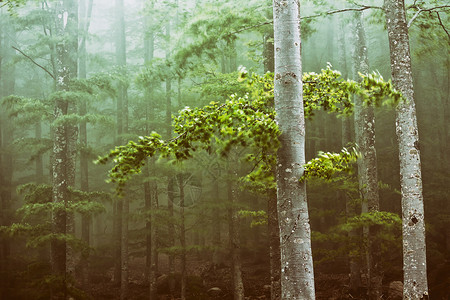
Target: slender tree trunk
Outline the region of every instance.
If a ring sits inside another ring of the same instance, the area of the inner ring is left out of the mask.
[[[277,154],[277,187],[278,217],[280,229],[281,273],[282,299],[315,299],[314,280],[311,246],[310,229],[305,182],[298,182],[303,173],[302,165],[305,164],[305,125],[302,92],[302,73],[300,51],[300,6],[299,1],[287,1],[273,0],[275,55],[275,79],[274,84],[275,108],[277,115],[277,122],[281,131],[280,139],[280,147]]]
[[[120,299],[128,299],[128,282],[129,278],[128,267],[129,262],[128,247],[129,197],[123,197],[119,203],[119,206],[122,206],[122,214],[121,223],[119,223],[121,230],[120,262],[121,276],[120,275],[121,288]],[[115,0],[116,28],[117,32],[116,39],[116,62],[118,66],[122,68],[121,71],[125,75],[126,61],[126,42],[125,31],[124,8],[124,0]],[[123,128],[122,130],[123,134],[128,134],[128,103],[127,88],[125,83],[119,82],[119,97],[122,105],[119,109],[118,113],[122,116],[122,124]]]
[[[156,299],[157,291],[157,282],[156,282],[158,271],[158,252],[157,250],[158,246],[157,242],[158,238],[158,232],[154,216],[152,219],[151,235],[152,239],[151,250],[152,259],[151,257],[150,280],[150,289],[149,291],[150,295],[150,299]],[[156,183],[153,186],[153,188],[152,211],[158,210],[158,189]]]
[[[362,201],[362,213],[375,212],[379,212],[379,197],[378,188],[377,165],[375,145],[375,121],[373,108],[365,106],[360,97],[355,97],[355,134],[357,143],[362,156],[358,161],[358,168],[359,188]],[[380,253],[381,249],[380,245],[376,242],[377,226],[364,227],[364,235],[368,242],[368,246],[366,250],[367,277],[368,279],[368,295],[369,299],[380,299],[382,292],[382,281],[381,258]],[[355,51],[354,61],[355,63],[355,70],[354,74],[362,73],[367,74],[369,70],[367,47],[362,19],[362,13],[358,11],[355,15],[356,28]]]
[[[166,79],[166,118],[167,134],[167,138],[171,138],[172,132],[171,123],[172,105],[171,96],[172,84],[172,80],[169,75]],[[173,220],[174,218],[174,209],[173,205],[174,195],[174,181],[171,173],[168,179],[167,191],[168,193],[168,208],[170,219]],[[175,282],[174,278],[175,268],[175,258],[171,252],[169,255],[169,287],[172,296],[175,290]],[[174,225],[172,220],[168,225],[169,237],[169,246],[175,246],[175,230]],[[169,21],[166,25],[166,33],[167,41],[170,42],[170,34],[171,24]],[[166,52],[166,59],[169,59],[170,55],[169,48]]]
[[[222,253],[221,244],[221,210],[216,207],[213,207],[212,212],[212,231],[213,237],[212,235],[213,253],[213,266],[215,270],[221,262],[221,251]],[[220,198],[218,173],[213,180],[213,190],[212,205],[217,205]]]
[[[271,283],[271,300],[277,300],[281,299],[281,280],[280,275],[281,271],[280,250],[280,241],[277,206],[277,194],[276,190],[270,190],[268,198],[268,224],[269,246],[270,265]],[[274,35],[273,28],[268,32],[264,34],[264,72],[274,72],[274,46],[273,41]],[[273,10],[270,13],[270,18],[273,18]],[[274,173],[274,178],[277,176]]]
[[[384,5],[390,50],[392,80],[395,88],[401,91],[406,101],[401,101],[397,108],[396,115],[396,130],[399,147],[400,173],[400,178],[402,201],[402,212],[403,254],[404,288],[403,293],[403,299],[428,299],[428,292],[425,233],[424,210],[422,188],[422,177],[421,173],[419,140],[414,96],[409,39],[404,0],[385,0]]]
[[[75,125],[61,122],[54,129],[54,139],[52,169],[53,177],[53,203],[55,206],[52,211],[52,217],[53,233],[64,235],[73,233],[73,213],[67,211],[68,207],[71,203],[69,187],[74,185],[75,173],[75,144],[77,131]],[[76,60],[73,59],[77,50],[77,37],[75,33],[77,26],[77,16],[76,3],[72,0],[67,0],[60,2],[57,8],[57,30],[56,35],[62,38],[57,43],[55,47],[56,53],[55,59],[56,81],[56,91],[67,91],[69,88],[68,84],[71,78],[76,76],[77,71]],[[52,290],[52,298],[58,299],[67,297],[67,277],[72,275],[74,264],[71,249],[64,240],[55,240],[51,241],[51,258],[53,274],[62,279],[62,290]],[[74,112],[73,104],[63,99],[56,99],[54,109],[54,118],[57,120],[66,115]],[[67,15],[67,19],[61,17]]]
[[[264,50],[263,54],[264,60],[264,72],[274,72],[274,54],[273,35],[273,31],[269,31],[271,32],[265,33],[263,42],[264,46]]]
[[[181,255],[181,299],[184,300],[186,299],[186,286],[187,282],[186,263],[186,249],[185,214],[185,203],[184,184],[184,180],[183,175],[181,172],[178,176],[179,195],[180,199],[180,233]]]
[[[35,176],[36,183],[39,184],[44,182],[44,174],[43,163],[42,154],[38,153],[36,157],[35,163],[36,169]],[[42,137],[42,126],[41,121],[36,122],[35,133],[35,138],[39,141]]]
[[[90,0],[87,9],[85,0],[79,0],[79,31],[81,35],[78,59],[78,77],[83,79],[87,77],[86,62],[86,40],[88,32],[90,12],[92,10],[93,0]],[[86,289],[89,284],[89,260],[90,252],[89,248],[90,244],[90,226],[92,221],[90,214],[82,214],[82,221],[81,236],[87,247],[82,251],[80,264],[82,285]],[[80,178],[81,190],[85,192],[89,192],[89,174],[88,163],[89,159],[87,151],[88,144],[87,129],[87,123],[84,119],[80,124],[79,128],[80,136]],[[80,116],[86,115],[87,111],[87,105],[85,101],[80,102]]]
[[[146,210],[150,212],[149,218],[146,223],[147,236],[146,253],[146,260],[148,273],[149,289],[149,295],[150,299],[156,299],[157,295],[157,283],[156,285],[158,266],[157,237],[157,225],[155,221],[155,217],[153,213],[158,209],[157,190],[157,182],[149,182],[148,180],[144,183],[145,203]],[[146,23],[148,30],[144,40],[144,60],[146,64],[151,62],[153,60],[154,52],[154,35],[152,27],[153,25],[151,18],[147,16]],[[146,98],[147,102],[146,107],[146,116],[147,120],[146,125],[146,134],[150,134],[150,122],[153,122],[154,115],[153,92],[153,87],[149,86],[146,90]],[[150,175],[149,169],[154,169],[154,159],[150,158],[149,166],[144,171],[146,176],[149,177]],[[150,8],[153,9],[154,5],[154,1],[150,1]]]
[[[122,203],[123,207],[122,226],[121,250],[121,289],[120,300],[128,299],[129,288],[128,285],[129,272],[128,268],[129,262],[128,264],[129,259],[128,252],[128,230],[129,208],[129,203],[128,199],[123,199]]]
[[[360,291],[362,287],[361,278],[361,266],[359,257],[349,252],[348,259],[348,263],[350,272],[349,275],[349,291],[352,296],[357,297],[360,295]],[[340,35],[338,40],[340,53],[339,55],[340,59],[340,69],[344,78],[348,77],[348,69],[346,59],[346,40],[345,33],[346,31],[342,22],[340,22]],[[353,140],[352,135],[352,127],[351,125],[352,121],[351,117],[344,117],[342,120],[342,125],[341,146],[344,147]],[[357,213],[355,202],[345,191],[342,196],[345,200],[346,216],[348,218],[354,217]],[[359,247],[354,241],[359,239],[359,232],[356,230],[352,230],[348,232],[349,248]],[[350,251],[354,253],[359,251]]]
[[[114,260],[114,269],[113,280],[114,284],[120,286],[121,282],[121,248],[122,226],[122,216],[123,212],[122,199],[115,198],[113,202],[113,230]]]
[[[272,190],[269,192],[268,207],[268,224],[270,255],[271,284],[271,300],[277,300],[281,299],[281,280],[280,276],[281,271],[280,250],[280,239],[278,222],[277,203],[277,195],[276,190]]]
[[[244,288],[242,278],[242,264],[240,254],[240,244],[239,219],[238,213],[236,208],[238,199],[238,192],[236,184],[233,180],[237,178],[237,173],[233,166],[229,165],[228,177],[227,184],[227,191],[229,204],[228,213],[229,230],[230,248],[230,254],[232,266],[233,294],[234,295],[233,300],[244,300]]]
[[[14,170],[12,151],[9,147],[14,139],[14,126],[6,113],[0,110],[0,226],[9,226],[12,218],[11,213],[12,192],[14,188],[12,183]],[[9,41],[11,37],[15,37],[15,33],[9,24],[8,16],[0,14],[2,20],[0,26],[0,49],[4,49],[3,55],[0,55],[0,98],[14,94],[15,86],[15,64],[9,64],[3,65],[2,63],[4,58],[8,63],[12,58],[12,49]],[[0,285],[0,299],[8,299],[8,294],[7,290],[10,286],[10,276],[8,276],[12,267],[9,259],[11,252],[10,238],[4,235],[0,239],[0,273],[3,279]],[[8,34],[9,38],[4,39],[4,35]]]

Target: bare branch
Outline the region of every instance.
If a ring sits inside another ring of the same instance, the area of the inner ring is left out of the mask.
[[[446,8],[450,8],[450,5],[441,5],[443,6],[438,6],[427,9],[422,9],[425,11],[432,11],[437,9]]]
[[[362,11],[370,9],[383,9],[382,7],[376,6],[368,6],[356,4],[360,7],[350,8],[348,8],[333,10],[318,14],[309,16],[301,17],[301,20],[306,19],[310,19],[333,14],[351,11]],[[231,32],[226,36],[232,35],[251,29],[260,27],[265,25],[272,24],[273,24],[273,20],[269,20],[265,22],[264,22],[254,25],[246,27],[244,27],[236,31],[232,32]]]
[[[24,53],[24,52],[13,46],[11,47],[14,49],[30,60],[36,65],[42,69],[48,74],[55,80],[56,80],[55,76],[49,71],[46,68],[39,64],[35,61],[29,56]]]
[[[411,19],[408,23],[407,26],[407,28],[411,28],[410,27],[412,23],[418,16],[423,10],[419,7],[417,12],[416,13]]]
[[[436,13],[438,17],[439,22],[441,26],[446,33],[450,40],[450,35],[446,28],[445,27],[443,23],[439,14],[439,12],[436,12]]]
[[[330,15],[338,13],[346,12],[351,11],[362,11],[370,9],[384,9],[381,7],[377,6],[373,6],[357,5],[360,7],[350,8],[346,8],[334,10],[329,11],[315,15],[301,17],[301,19],[309,19],[318,17],[323,16]]]
[[[417,8],[418,10],[408,23],[407,27],[410,28],[411,25],[414,20],[418,17],[420,13],[425,12],[431,12],[438,9],[449,8],[450,8],[450,5],[443,5],[429,8],[423,9],[421,7],[414,4],[409,8]],[[439,20],[440,18],[439,13],[438,15]],[[441,24],[442,24],[442,22],[440,19]],[[445,29],[445,28],[443,29],[447,32]]]

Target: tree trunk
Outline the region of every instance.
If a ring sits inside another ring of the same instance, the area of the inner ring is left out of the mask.
[[[406,20],[405,5],[403,0],[385,0],[384,5],[390,50],[392,80],[395,88],[401,91],[406,101],[401,101],[397,108],[396,115],[396,130],[399,147],[400,173],[402,204],[403,263],[404,281],[403,299],[428,299],[428,293],[425,234],[424,210],[422,188],[422,179],[420,163],[420,157],[419,140],[414,95],[408,30]]]
[[[219,202],[220,196],[219,181],[219,177],[218,179],[219,174],[213,178],[213,194],[211,198],[212,203],[213,207],[212,212],[212,230],[213,258],[212,256],[213,264],[213,268],[216,269],[222,261],[221,260],[221,255],[222,251],[221,246],[221,210],[215,206]]]
[[[120,286],[121,282],[121,248],[122,226],[122,215],[123,210],[122,199],[113,199],[113,236],[114,254],[113,252],[114,260],[114,267],[113,280],[114,284]]]
[[[43,163],[42,154],[38,153],[36,156],[35,165],[36,166],[35,179],[36,183],[39,184],[44,182],[44,174]],[[35,126],[35,137],[37,140],[41,140],[42,136],[42,126],[41,121],[38,121]]]
[[[121,223],[117,224],[121,227],[120,248],[120,267],[121,273],[120,278],[121,286],[120,299],[128,299],[128,279],[129,281],[128,264],[129,259],[128,250],[128,229],[129,207],[129,197],[124,197],[119,203],[119,207],[122,206],[122,212]],[[126,42],[125,31],[124,8],[124,0],[115,0],[115,14],[117,30],[116,39],[116,63],[121,68],[121,72],[125,75],[126,61]],[[119,82],[119,93],[118,97],[122,105],[121,107],[118,107],[120,116],[122,120],[121,125],[119,122],[118,126],[123,126],[122,129],[123,134],[128,134],[128,102],[127,87],[125,83]],[[119,136],[119,140],[123,141],[123,138]]]
[[[52,168],[53,188],[52,201],[55,206],[52,211],[52,227],[53,233],[64,235],[73,233],[73,213],[66,210],[71,203],[69,187],[74,185],[75,175],[75,145],[77,130],[75,125],[64,122],[62,122],[54,127],[54,140],[52,162]],[[56,91],[67,91],[69,88],[69,82],[71,78],[76,76],[77,70],[76,60],[74,60],[75,54],[77,50],[77,37],[75,33],[77,28],[77,16],[76,3],[72,0],[66,0],[58,4],[57,10],[57,30],[56,35],[62,38],[55,44],[56,55],[55,64],[56,76]],[[58,299],[67,297],[67,278],[74,270],[74,263],[71,248],[64,240],[55,240],[51,241],[51,259],[53,274],[62,279],[62,285],[61,290],[52,289],[52,298]],[[63,99],[55,99],[54,116],[55,120],[69,114],[74,112],[73,104]],[[61,17],[67,15],[67,19]]]
[[[310,229],[305,182],[298,182],[303,173],[303,166],[305,162],[305,127],[302,90],[302,73],[300,51],[300,6],[299,1],[287,1],[273,0],[275,55],[275,74],[274,89],[276,117],[281,133],[280,138],[280,147],[277,153],[277,193],[278,217],[280,229],[281,273],[282,299],[302,299],[306,300],[315,298],[313,265],[312,258]]]
[[[151,256],[150,279],[150,290],[149,288],[150,299],[156,299],[157,291],[157,286],[156,282],[158,271],[158,246],[157,242],[158,238],[158,232],[154,216],[152,219],[151,236],[152,241],[151,248],[151,252],[152,258]],[[154,183],[153,188],[153,193],[152,208],[151,206],[152,211],[156,211],[158,208],[158,191],[156,183]]]
[[[268,225],[269,245],[271,288],[271,300],[277,300],[281,299],[281,280],[280,275],[281,271],[280,252],[280,240],[278,220],[277,201],[277,193],[275,189],[269,192],[268,201]],[[263,54],[264,58],[264,72],[274,72],[274,46],[273,41],[274,35],[273,28],[270,31],[265,33],[264,38],[264,50]],[[270,11],[270,18],[273,18],[273,13]],[[275,173],[273,177],[277,177]]]
[[[366,107],[361,98],[362,97],[355,97],[355,134],[361,157],[358,161],[358,169],[359,187],[362,203],[361,213],[374,212],[379,212],[379,207],[378,179],[377,172],[377,163],[375,145],[375,121],[373,107]],[[376,241],[377,226],[365,227],[363,231],[368,243],[366,251],[367,277],[368,295],[369,299],[380,299],[382,292],[381,246]],[[356,26],[355,53],[354,57],[355,69],[354,74],[362,73],[367,74],[369,70],[366,39],[361,12],[356,12],[355,17]]]
[[[146,239],[146,259],[149,287],[149,295],[150,299],[156,299],[157,295],[157,283],[156,285],[158,266],[157,237],[157,225],[153,214],[158,208],[158,201],[157,182],[145,180],[144,187],[145,207],[147,212],[150,212],[146,225],[146,230],[147,234]],[[154,41],[153,24],[151,19],[148,16],[145,21],[148,29],[144,39],[144,62],[147,64],[153,60],[154,52]],[[147,136],[150,132],[150,124],[153,120],[155,115],[154,111],[153,86],[148,86],[145,91],[146,99],[146,126],[145,133]],[[154,169],[154,158],[150,158],[149,166],[144,169],[144,173],[148,178],[150,175],[149,169]],[[150,6],[153,10],[154,1],[150,1]]]
[[[128,271],[128,259],[129,261],[128,252],[128,230],[129,208],[129,203],[128,199],[122,199],[123,210],[122,223],[121,251],[121,289],[120,298],[121,300],[128,299],[128,294],[129,290],[128,283],[129,272]]]
[[[0,226],[10,226],[12,217],[11,214],[11,206],[13,186],[13,177],[14,169],[12,151],[10,147],[14,139],[14,126],[3,109],[0,113]],[[2,22],[0,25],[0,49],[4,49],[3,55],[0,55],[0,98],[14,94],[15,88],[15,65],[9,63],[13,55],[12,49],[9,41],[15,37],[15,33],[9,24],[8,16],[1,14]],[[10,286],[11,282],[11,276],[8,276],[11,266],[9,259],[11,252],[10,238],[4,235],[0,239],[0,274],[4,279],[0,285],[0,299],[7,299],[7,290]],[[3,65],[3,59],[8,63]],[[10,38],[5,38],[6,34]]]
[[[269,244],[271,284],[271,300],[281,300],[281,286],[280,275],[281,271],[280,254],[280,239],[278,222],[277,201],[277,197],[276,190],[272,190],[269,192],[268,207],[268,224]]]
[[[85,0],[79,0],[79,31],[81,36],[78,59],[78,77],[84,79],[87,77],[86,59],[86,42],[89,24],[90,12],[92,10],[93,0],[90,0],[87,9]],[[87,213],[82,215],[82,221],[81,238],[86,244],[86,248],[82,251],[80,264],[82,285],[86,289],[89,284],[89,260],[90,252],[89,248],[90,244],[90,234],[91,216]],[[85,192],[89,192],[88,163],[89,159],[87,151],[88,144],[87,131],[87,123],[84,119],[79,125],[80,139],[80,178],[81,190]],[[87,105],[85,101],[80,102],[80,116],[86,115],[87,111]]]
[[[185,220],[185,215],[184,208],[185,204],[184,187],[184,178],[181,172],[178,176],[179,195],[180,201],[180,233],[181,255],[181,299],[184,300],[186,299],[186,288],[187,280],[186,282],[187,277],[186,270],[186,243]]]
[[[234,166],[229,165],[228,177],[227,184],[227,191],[229,204],[228,213],[229,232],[230,252],[233,288],[234,300],[244,300],[244,288],[242,278],[242,264],[240,254],[240,241],[239,222],[239,218],[237,210],[238,192],[237,188],[235,181],[237,178],[237,174],[236,170],[233,170]]]
[[[169,237],[169,247],[175,246],[175,230],[173,222],[174,216],[174,209],[173,205],[174,197],[174,181],[171,173],[169,175],[167,188],[168,196],[168,209],[169,215],[171,220],[168,225]],[[171,95],[172,85],[172,80],[169,75],[166,79],[166,118],[167,134],[167,138],[170,139],[172,135],[171,119],[172,109]],[[175,262],[175,258],[173,254],[169,252],[169,288],[172,296],[174,294],[175,288],[175,282],[174,278],[175,268],[174,264]],[[166,33],[167,41],[170,42],[170,34],[171,25],[169,21],[166,25]],[[166,52],[166,59],[169,59],[170,55],[169,47]]]

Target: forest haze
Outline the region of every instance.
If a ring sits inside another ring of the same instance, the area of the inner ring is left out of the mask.
[[[301,1],[121,0],[9,0],[0,3],[0,299],[449,299],[450,295],[450,29],[450,6],[446,0],[305,0]]]

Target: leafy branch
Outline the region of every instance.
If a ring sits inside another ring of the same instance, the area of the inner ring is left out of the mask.
[[[97,163],[105,163],[111,159],[114,165],[109,174],[109,181],[117,184],[117,191],[120,195],[126,182],[132,175],[140,173],[148,158],[158,154],[166,158],[174,157],[178,162],[192,158],[194,151],[203,150],[209,153],[213,152],[212,144],[218,148],[217,153],[226,157],[233,146],[249,147],[253,154],[246,158],[257,166],[246,178],[250,181],[271,177],[275,159],[275,154],[279,144],[278,140],[279,130],[275,120],[275,112],[273,108],[273,74],[268,73],[262,77],[254,74],[250,77],[244,70],[240,75],[240,81],[245,81],[250,88],[250,92],[244,96],[231,95],[224,104],[213,102],[201,108],[184,108],[174,120],[172,125],[177,136],[167,141],[162,139],[161,135],[155,132],[146,137],[140,136],[137,142],[129,141],[127,145],[117,147],[106,156],[98,158]],[[396,104],[401,98],[401,94],[394,89],[390,81],[385,82],[379,74],[360,75],[363,79],[360,83],[349,80],[343,80],[340,73],[328,67],[319,74],[313,73],[304,73],[304,102],[306,115],[312,118],[314,110],[322,109],[339,114],[349,114],[353,112],[352,94],[360,94],[368,105]],[[345,149],[339,154],[324,154],[308,166],[306,176],[328,176],[330,161],[335,170],[348,170],[348,165],[356,156],[356,152]]]

